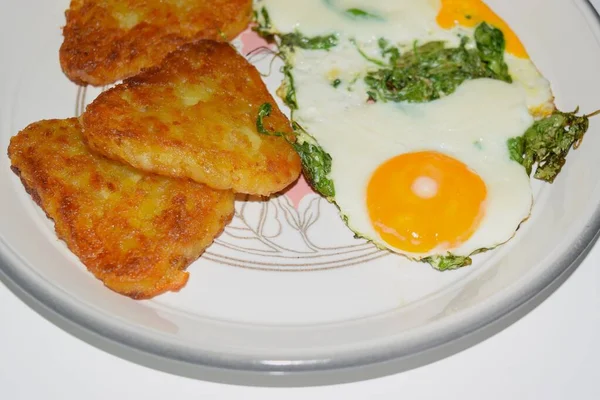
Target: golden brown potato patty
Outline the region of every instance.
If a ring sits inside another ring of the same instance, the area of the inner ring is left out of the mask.
[[[184,44],[203,39],[228,41],[232,39],[247,27],[251,17],[252,7],[252,0],[72,0],[66,13],[66,24],[63,30],[64,41],[60,49],[60,63],[65,74],[73,81],[79,84],[106,85],[136,74],[143,69],[158,65],[167,54]]]
[[[256,124],[260,106],[267,102],[273,105],[273,112],[265,121],[265,129],[282,132],[293,139],[290,123],[277,107],[255,68],[251,65],[228,44],[207,41],[187,45],[167,56],[161,66],[146,71],[102,93],[88,107],[82,117],[84,135],[91,148],[110,158],[127,163],[142,170],[175,177],[187,177],[217,189],[232,189],[236,192],[259,195],[267,195],[281,190],[297,179],[301,170],[300,158],[289,143],[283,138],[258,133]]]
[[[32,124],[11,139],[8,151],[14,172],[19,175],[27,191],[54,222],[57,234],[97,278],[112,290],[136,299],[149,298],[169,290],[179,290],[189,278],[185,268],[199,256],[230,220],[233,214],[234,194],[229,191],[218,191],[188,180],[170,178],[142,172],[90,152],[83,142],[79,122],[75,119],[42,121]]]

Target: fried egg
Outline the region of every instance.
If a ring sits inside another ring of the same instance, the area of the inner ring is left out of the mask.
[[[553,98],[549,84],[532,63],[524,46],[508,25],[480,0],[401,0],[393,1],[309,0],[301,2],[262,0],[254,5],[267,10],[271,27],[277,33],[299,32],[307,38],[335,34],[338,45],[326,50],[295,48],[285,56],[294,89],[296,107],[291,117],[307,131],[332,158],[330,177],[335,186],[334,200],[348,225],[353,231],[378,245],[417,260],[438,255],[468,256],[480,250],[493,248],[509,240],[523,221],[529,217],[533,200],[529,177],[522,166],[510,158],[507,140],[522,135],[535,120],[554,111]],[[458,47],[463,37],[473,38],[476,26],[483,21],[501,30],[505,39],[505,59],[513,83],[485,78],[465,80],[454,92],[432,101],[421,103],[369,101],[364,76],[375,67],[370,59],[381,57],[377,41],[384,39],[398,47],[402,52],[432,41],[443,41],[447,47]]]

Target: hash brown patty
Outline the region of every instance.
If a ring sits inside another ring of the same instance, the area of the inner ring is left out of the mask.
[[[87,108],[82,116],[83,132],[89,147],[108,157],[131,165],[139,169],[163,175],[189,178],[217,189],[264,196],[280,191],[296,180],[301,172],[300,158],[284,137],[277,137],[259,133],[257,129],[257,118],[262,104],[269,103],[274,106],[271,115],[264,120],[264,127],[270,131],[283,132],[290,141],[295,138],[288,120],[277,107],[275,102],[262,81],[258,71],[228,44],[208,41],[186,45],[167,56],[160,66],[146,71],[100,94]]]
[[[91,153],[82,140],[80,125],[76,118],[64,120],[47,120],[31,124],[11,140],[8,152],[13,169],[35,201],[54,222],[57,234],[97,278],[112,290],[136,299],[149,298],[169,290],[180,290],[189,278],[185,268],[196,259],[221,231],[233,216],[234,194],[229,191],[218,191],[188,180],[168,178],[138,171],[130,167]]]
[[[88,84],[99,86],[106,85],[136,74],[143,69],[158,65],[167,54],[184,44],[203,39],[230,41],[248,26],[252,12],[252,0],[72,0],[69,9],[65,12],[66,24],[63,29],[64,40],[59,53],[61,66],[67,77],[76,83],[83,85]]]

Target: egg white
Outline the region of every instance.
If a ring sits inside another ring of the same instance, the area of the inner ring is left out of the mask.
[[[267,9],[276,30],[283,33],[297,31],[309,37],[336,33],[340,44],[329,50],[305,50],[297,48],[287,56],[293,78],[298,108],[293,114],[293,119],[303,126],[332,157],[332,170],[330,176],[335,186],[335,200],[351,229],[379,245],[417,259],[433,255],[443,255],[450,251],[456,255],[469,255],[477,250],[495,247],[511,238],[521,222],[529,216],[532,204],[530,180],[522,166],[510,159],[506,142],[510,138],[522,135],[533,122],[533,116],[551,112],[554,106],[550,86],[529,59],[522,59],[506,54],[505,58],[513,80],[512,84],[490,79],[467,80],[453,93],[441,99],[423,104],[366,102],[366,86],[363,81],[365,74],[377,67],[360,55],[356,47],[373,58],[380,57],[377,41],[381,37],[402,48],[410,48],[415,41],[420,44],[442,39],[449,46],[458,46],[461,36],[473,37],[474,29],[459,27],[448,30],[438,27],[435,18],[440,6],[440,0],[413,1],[409,0],[336,1],[311,0],[300,2],[277,0],[262,0],[258,5]],[[372,226],[366,204],[366,188],[372,174],[378,166],[396,155],[423,150],[439,151],[463,162],[481,177],[487,188],[485,214],[476,232],[465,242],[454,248],[438,248],[426,253],[408,253],[392,247],[382,239]],[[374,14],[385,16],[383,20],[360,20],[344,17],[335,9],[359,8]],[[332,81],[339,79],[342,84],[333,88]]]

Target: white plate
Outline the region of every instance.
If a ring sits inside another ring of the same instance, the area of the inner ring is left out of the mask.
[[[582,147],[570,155],[565,169],[553,185],[534,183],[536,203],[532,216],[510,243],[475,260],[474,266],[441,274],[424,264],[410,262],[355,239],[338,218],[335,208],[300,184],[283,195],[266,202],[238,202],[234,222],[200,260],[189,267],[191,278],[182,292],[163,295],[149,301],[133,301],[105,289],[55,236],[51,223],[27,195],[17,178],[11,173],[7,156],[0,157],[0,258],[0,276],[33,305],[59,316],[90,340],[121,355],[178,373],[218,380],[209,371],[219,371],[256,384],[259,374],[275,376],[270,383],[277,384],[292,376],[345,370],[393,361],[393,370],[401,370],[439,358],[441,347],[456,351],[466,339],[549,291],[570,270],[592,244],[600,226],[600,157],[600,121],[594,119]],[[72,117],[99,92],[95,89],[84,90],[69,82],[59,68],[58,51],[67,0],[14,0],[0,5],[0,147],[5,155],[10,137],[34,120]],[[585,113],[600,107],[600,26],[597,14],[587,1],[489,0],[489,4],[510,23],[526,45],[534,62],[551,82],[559,109],[570,110],[579,105]],[[249,35],[237,43],[245,52],[255,45]],[[259,69],[267,70],[270,59],[254,57]],[[272,90],[279,84],[276,71],[266,81]]]

